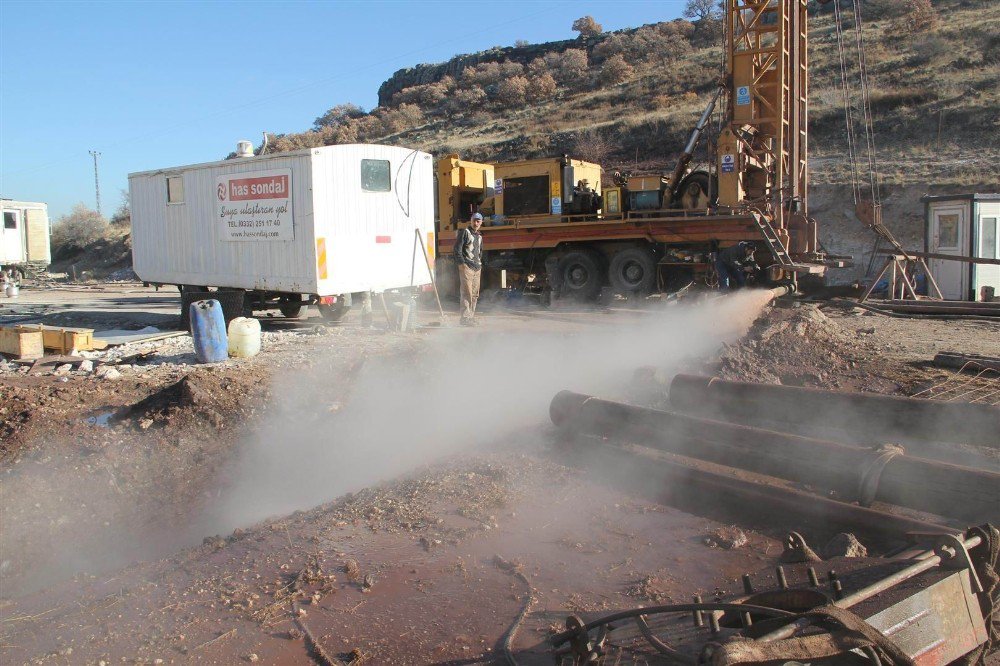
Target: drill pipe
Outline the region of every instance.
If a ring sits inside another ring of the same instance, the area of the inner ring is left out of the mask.
[[[981,404],[945,402],[914,398],[834,391],[821,389],[727,381],[717,378],[680,374],[673,379],[669,392],[671,404],[680,411],[747,425],[762,425],[777,423],[793,425],[814,425],[842,429],[860,441],[878,443],[897,441],[901,439],[971,444],[1000,449],[1000,407]]]
[[[853,498],[861,494],[873,499],[959,519],[967,523],[996,522],[1000,517],[1000,474],[904,455],[879,460],[881,453],[870,449],[618,403],[564,391],[553,397],[549,414],[556,425],[593,435],[623,439],[673,453],[839,491],[844,497]],[[873,465],[883,464],[881,475],[872,476]]]
[[[575,464],[592,471],[595,477],[615,487],[627,487],[629,492],[692,514],[764,529],[799,530],[820,538],[828,538],[839,532],[852,532],[868,544],[885,545],[909,541],[909,534],[958,534],[962,529],[915,519],[832,500],[809,492],[742,479],[732,475],[738,471],[729,467],[730,473],[702,469],[678,460],[652,457],[626,448],[594,442],[577,441],[568,459]]]

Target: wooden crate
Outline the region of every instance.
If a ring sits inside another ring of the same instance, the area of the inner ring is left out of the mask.
[[[19,326],[0,327],[0,353],[8,354],[17,359],[36,359],[44,356],[43,333],[38,330],[32,330]]]
[[[40,331],[43,337],[43,344],[45,349],[54,351],[58,353],[65,354],[75,351],[89,351],[94,349],[93,329],[46,326],[47,325],[21,325],[25,329]]]

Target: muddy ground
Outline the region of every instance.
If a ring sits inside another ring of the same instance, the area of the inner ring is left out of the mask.
[[[654,406],[666,406],[669,377],[680,371],[717,374],[733,379],[909,395],[955,378],[929,361],[943,349],[997,356],[998,323],[888,319],[830,302],[773,308],[746,294],[740,298],[689,305],[623,304],[604,311],[492,307],[478,329],[461,329],[425,308],[418,332],[402,334],[348,320],[335,327],[265,318],[263,352],[252,359],[207,366],[195,364],[186,336],[104,353],[117,378],[79,369],[28,374],[12,363],[0,368],[0,516],[0,658],[5,663],[323,663],[322,659],[385,664],[499,664],[508,638],[521,663],[552,663],[539,645],[568,615],[735,593],[741,573],[768,570],[776,563],[784,531],[799,526],[764,521],[739,549],[718,548],[726,523],[681,512],[603,480],[558,446],[546,415],[550,398],[563,388]],[[170,326],[177,297],[131,284],[72,291],[24,292],[16,310],[0,311],[0,319],[37,317],[48,323],[100,327]],[[977,463],[996,471],[1000,466],[988,452],[977,452]],[[806,536],[821,543],[830,536],[815,529]]]

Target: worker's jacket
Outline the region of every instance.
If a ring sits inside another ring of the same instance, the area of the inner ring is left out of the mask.
[[[732,268],[737,269],[747,266],[754,267],[755,263],[753,248],[750,246],[751,251],[747,255],[747,248],[749,244],[745,242],[741,242],[737,244],[723,249],[718,252],[717,257],[719,261]]]
[[[462,263],[474,270],[480,270],[482,266],[482,234],[474,231],[470,228],[460,229],[457,235],[453,252],[456,263]]]

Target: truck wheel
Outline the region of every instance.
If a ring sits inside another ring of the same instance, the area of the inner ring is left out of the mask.
[[[656,261],[654,257],[646,248],[632,247],[619,251],[612,257],[609,268],[609,282],[616,292],[629,296],[646,296],[654,291],[656,284]]]
[[[322,318],[327,321],[334,322],[338,322],[342,320],[350,310],[351,306],[338,301],[337,303],[328,305],[326,304],[317,304],[317,308]]]
[[[297,318],[301,315],[302,309],[301,301],[294,301],[289,297],[282,297],[279,301],[279,309],[283,317],[291,319]]]
[[[559,260],[556,266],[557,282],[560,294],[584,301],[592,301],[598,294],[603,283],[603,274],[601,256],[591,250],[573,250],[563,255]]]

